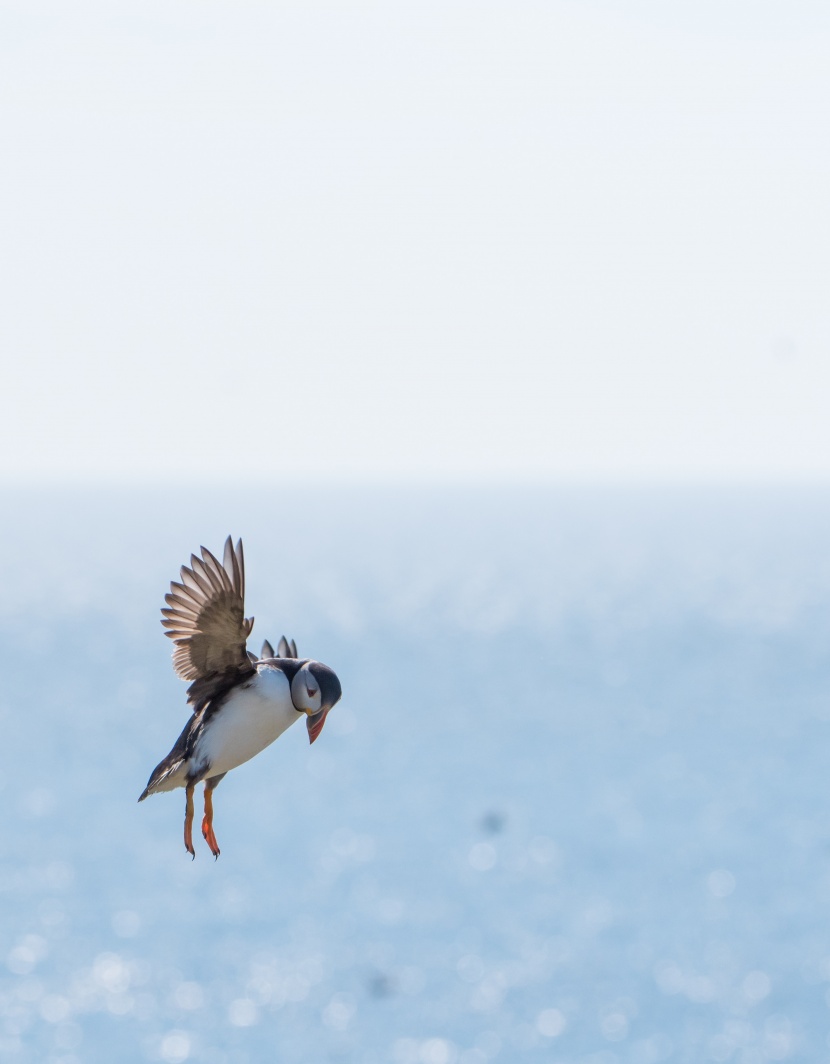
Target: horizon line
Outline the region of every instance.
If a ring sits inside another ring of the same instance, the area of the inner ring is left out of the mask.
[[[211,477],[157,476],[74,475],[0,476],[0,491],[131,490],[202,490],[220,487],[226,490],[247,490],[285,487],[354,490],[397,490],[464,489],[499,490],[524,488],[557,490],[572,489],[632,490],[701,489],[830,489],[830,475],[766,476],[747,474],[693,475],[556,475],[546,474],[492,475],[457,474],[451,475],[361,475],[284,473],[265,475],[239,475],[219,474]]]

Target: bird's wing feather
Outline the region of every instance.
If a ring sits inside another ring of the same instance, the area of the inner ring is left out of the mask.
[[[278,645],[277,657],[284,658],[298,658],[296,643],[293,639],[289,642],[283,634]]]
[[[192,554],[189,566],[182,566],[180,582],[171,582],[171,592],[165,596],[167,607],[162,609],[164,632],[177,645],[173,657],[174,671],[182,679],[193,681],[188,691],[189,701],[198,703],[215,696],[218,690],[255,672],[246,650],[246,641],[254,622],[244,617],[244,559],[241,539],[234,548],[228,536],[221,564],[208,549],[201,547],[201,557]]]

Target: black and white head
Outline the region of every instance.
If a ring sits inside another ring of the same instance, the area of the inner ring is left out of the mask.
[[[291,695],[293,704],[297,710],[306,714],[309,739],[312,744],[322,731],[328,713],[341,697],[342,691],[339,679],[333,670],[321,662],[310,660],[305,662],[295,674],[291,682]]]
[[[322,730],[328,713],[341,697],[342,691],[339,679],[332,669],[320,662],[313,660],[300,661],[295,641],[281,636],[276,653],[267,639],[263,644],[260,659],[264,661],[272,660],[285,671],[290,680],[292,702],[296,710],[306,715],[310,743],[314,742]],[[286,667],[290,661],[292,668]],[[252,653],[252,659],[257,660]],[[298,663],[300,668],[294,668]]]

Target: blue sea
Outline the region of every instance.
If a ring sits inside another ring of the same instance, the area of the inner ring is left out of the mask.
[[[0,541],[0,809],[0,1059],[18,1064],[337,1062],[344,1064],[637,1064],[830,1060],[830,491],[814,489],[353,489],[289,484],[280,488],[3,490]],[[301,724],[223,781],[214,799],[221,856],[215,863],[199,836],[192,862],[182,844],[183,791],[136,800],[187,719],[184,684],[174,677],[158,611],[169,582],[200,543],[219,551],[228,532],[245,540],[253,648],[284,633],[339,673],[345,694],[313,748]]]

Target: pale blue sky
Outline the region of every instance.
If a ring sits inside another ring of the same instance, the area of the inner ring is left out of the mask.
[[[153,480],[225,476],[384,479],[788,480],[830,477],[830,12],[819,2],[591,2],[291,3],[211,2],[27,3],[0,9],[0,135],[3,145],[0,478]]]

